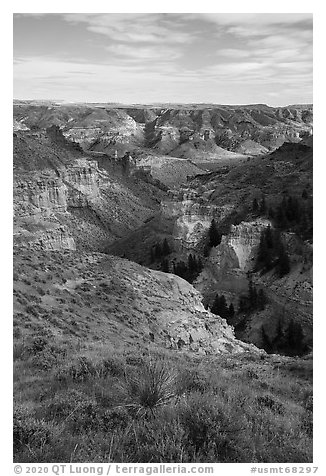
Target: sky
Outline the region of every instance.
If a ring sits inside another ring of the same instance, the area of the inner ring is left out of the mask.
[[[14,13],[14,99],[50,99],[77,102],[153,103],[158,102],[185,103],[246,104],[263,103],[275,106],[303,103],[312,103],[312,13],[95,13]]]

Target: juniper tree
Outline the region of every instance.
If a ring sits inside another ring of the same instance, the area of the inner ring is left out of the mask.
[[[262,198],[260,203],[259,210],[260,214],[263,215],[266,213],[266,203],[264,195],[263,198]]]
[[[166,256],[170,254],[171,252],[171,251],[170,247],[166,238],[164,238],[162,246],[162,252],[163,256]]]
[[[221,243],[221,239],[222,237],[218,230],[216,223],[214,219],[212,219],[211,224],[209,230],[209,243],[211,247],[213,247],[217,246]]]
[[[284,245],[281,243],[280,245],[278,262],[277,267],[279,277],[283,277],[284,276],[290,272],[290,261],[285,249]]]
[[[252,210],[254,214],[257,214],[259,210],[259,206],[258,203],[257,198],[254,198],[252,204]]]

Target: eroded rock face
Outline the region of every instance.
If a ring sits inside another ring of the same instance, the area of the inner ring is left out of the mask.
[[[192,249],[196,247],[207,234],[213,218],[219,221],[226,217],[233,207],[228,206],[218,206],[210,204],[208,200],[205,196],[205,191],[200,197],[197,191],[184,189],[180,192],[173,194],[170,200],[167,200],[162,203],[162,212],[167,216],[176,217],[173,234],[173,238],[179,241],[182,246],[186,249]],[[210,191],[207,192],[209,196]]]
[[[149,330],[159,342],[162,341],[167,348],[185,349],[201,353],[223,353],[249,351],[255,349],[235,339],[233,330],[221,317],[214,315],[205,309],[201,301],[202,297],[189,283],[176,276],[139,267],[134,268],[134,264],[119,262],[119,268],[122,272],[128,268],[128,276],[124,274],[124,281],[135,290],[137,296],[136,303],[139,298],[143,309],[149,308],[153,310]]]
[[[260,240],[260,235],[262,230],[270,226],[270,220],[258,219],[250,222],[243,222],[238,225],[232,225],[228,235],[222,235],[221,244],[211,249],[205,269],[197,279],[194,286],[206,297],[216,294],[218,290],[227,297],[230,302],[236,302],[240,293],[246,293],[248,288],[247,272],[252,270],[254,265],[256,254]]]
[[[232,225],[230,232],[227,236],[223,236],[221,244],[222,246],[229,247],[233,250],[237,258],[239,268],[244,271],[247,271],[252,268],[252,261],[255,259],[256,251],[260,241],[261,232],[269,226],[271,226],[270,220],[258,219],[251,222],[243,222],[238,225]]]
[[[96,161],[91,161],[80,159],[76,161],[74,165],[63,170],[62,175],[62,179],[68,186],[69,193],[68,194],[68,206],[86,206],[89,200],[95,200],[100,197],[99,182],[100,182],[97,163]]]
[[[71,127],[63,133],[66,138],[74,141],[86,147],[92,144],[102,133],[101,127]]]
[[[37,216],[49,216],[54,212],[67,212],[67,188],[61,179],[44,175],[38,175],[34,174],[34,178],[31,174],[24,181],[21,176],[14,184],[14,212],[16,217]]]
[[[44,236],[37,246],[43,243],[43,249],[55,247],[59,249],[61,245],[66,249],[71,249],[71,244],[74,240],[76,248],[93,251],[104,250],[111,241],[124,235],[131,230],[138,228],[148,216],[153,216],[153,209],[157,210],[159,201],[156,197],[166,192],[157,188],[153,180],[140,179],[131,175],[131,171],[113,159],[106,157],[102,159],[101,168],[98,167],[98,162],[85,157],[72,158],[65,164],[58,162],[52,169],[48,167],[40,170],[28,171],[17,167],[15,171],[14,197],[15,217],[15,223],[20,229],[20,235],[25,228],[23,235],[31,246],[36,247],[36,241],[31,239],[31,229],[35,234],[38,228],[42,231],[51,224],[63,225],[70,240],[57,239],[57,246],[51,245],[46,243],[48,237]]]
[[[77,118],[72,118],[71,123],[67,122],[63,128],[63,132],[66,138],[76,141],[85,148],[97,151],[103,151],[109,153],[114,152],[115,147],[118,151],[131,149],[136,145],[142,144],[144,140],[143,126],[139,124],[129,115],[124,111],[113,109],[104,110],[100,109],[95,109],[88,114],[82,121]]]
[[[72,250],[76,249],[75,241],[67,226],[63,226],[61,222],[64,216],[70,214],[67,207],[87,207],[91,201],[100,198],[98,170],[96,162],[79,159],[71,166],[63,167],[55,173],[51,172],[28,174],[19,176],[14,185],[14,206],[16,231],[15,238],[21,243],[34,249],[55,250],[65,249]]]

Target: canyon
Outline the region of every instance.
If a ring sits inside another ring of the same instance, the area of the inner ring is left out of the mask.
[[[306,346],[312,346],[312,245],[310,239],[302,239],[289,229],[281,232],[291,263],[290,273],[280,278],[272,271],[262,274],[254,270],[262,232],[274,224],[268,214],[254,215],[251,202],[264,198],[269,207],[276,207],[284,196],[290,193],[299,196],[304,190],[312,200],[312,106],[289,106],[285,108],[274,108],[264,105],[233,106],[199,105],[149,105],[143,106],[63,104],[15,101],[14,109],[14,245],[27,253],[34,249],[46,259],[45,251],[115,255],[123,259],[119,266],[133,270],[133,261],[144,267],[140,274],[153,273],[158,287],[171,288],[171,293],[164,291],[172,302],[184,299],[179,276],[161,273],[161,262],[150,260],[150,253],[156,243],[167,239],[172,250],[168,258],[169,271],[180,260],[186,261],[190,253],[201,258],[204,266],[192,283],[193,303],[187,311],[173,310],[157,321],[156,327],[167,333],[167,321],[173,329],[173,341],[188,343],[191,334],[191,351],[213,352],[230,349],[252,349],[251,343],[263,348],[262,327],[273,340],[280,326],[285,331],[292,319],[302,326]],[[209,312],[216,294],[224,295],[228,304],[232,303],[237,308],[240,297],[247,293],[249,280],[266,293],[268,302],[264,309],[245,316],[239,314],[227,322],[216,315],[218,330],[208,331],[204,325],[205,319],[197,317],[199,299],[209,328],[215,316]],[[220,230],[221,242],[207,250],[207,235],[213,219]],[[223,346],[218,336],[219,331],[228,344]],[[162,292],[150,287],[157,298]],[[160,345],[168,346],[167,342],[159,338]],[[166,306],[159,300],[157,306]]]

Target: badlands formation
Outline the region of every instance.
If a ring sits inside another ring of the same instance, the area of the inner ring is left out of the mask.
[[[303,237],[290,227],[281,231],[291,265],[289,273],[279,278],[272,270],[264,274],[254,270],[262,231],[275,225],[267,209],[277,208],[284,196],[301,197],[306,192],[305,211],[312,198],[312,106],[291,106],[284,108],[272,108],[265,105],[234,106],[194,105],[181,106],[169,105],[123,106],[41,103],[16,100],[14,106],[14,244],[22,251],[63,251],[114,254],[131,261],[121,261],[121,266],[133,268],[132,260],[153,269],[148,276],[159,288],[166,276],[160,272],[161,263],[150,259],[151,249],[165,238],[171,247],[168,269],[171,273],[173,263],[187,259],[191,253],[201,259],[203,267],[191,284],[201,293],[208,320],[215,294],[223,295],[237,310],[239,299],[247,292],[249,279],[266,294],[267,303],[264,309],[233,316],[226,331],[229,340],[234,332],[244,341],[263,347],[262,327],[272,341],[281,327],[285,331],[293,319],[301,325],[307,349],[312,343],[312,325],[311,236]],[[222,238],[218,245],[207,249],[207,234],[214,218]],[[197,326],[191,313],[175,311],[185,327]],[[251,207],[254,199],[264,201],[266,210],[257,214]],[[189,331],[193,340],[192,348],[200,349],[199,341],[208,339],[207,330],[197,338]],[[210,344],[202,348],[225,352],[223,345],[215,345],[209,335]],[[172,289],[180,289],[178,276],[168,274]],[[173,339],[189,340],[177,325]],[[196,314],[198,304],[191,309]]]
[[[14,101],[14,321],[14,461],[21,463],[65,462],[188,463],[244,462],[257,463],[312,463],[312,105],[302,105],[274,108],[264,105],[228,106],[205,104],[180,105],[58,104],[54,102]]]

